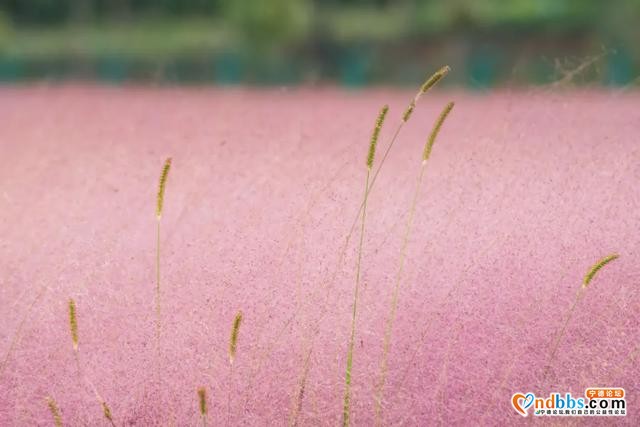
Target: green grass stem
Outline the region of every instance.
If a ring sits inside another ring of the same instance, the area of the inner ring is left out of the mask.
[[[382,425],[382,411],[383,393],[387,375],[387,365],[393,327],[395,320],[397,311],[399,292],[405,264],[407,249],[415,215],[416,207],[422,185],[428,159],[438,134],[445,120],[453,108],[455,103],[451,102],[446,105],[435,124],[425,144],[419,173],[403,237],[399,260],[399,264],[393,289],[390,312],[388,319],[386,323],[383,341],[383,354],[381,362],[379,380],[376,387],[375,412],[375,425],[378,426]]]

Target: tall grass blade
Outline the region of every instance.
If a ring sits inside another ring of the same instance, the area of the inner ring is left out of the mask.
[[[200,387],[197,391],[199,399],[199,408],[201,416],[203,420],[203,426],[206,427],[207,423],[207,401],[206,388],[204,387]]]
[[[52,415],[54,421],[54,425],[57,427],[61,427],[63,426],[62,419],[60,411],[56,402],[53,398],[49,397],[46,398],[46,399],[49,410]]]
[[[453,108],[454,103],[450,102],[445,107],[435,123],[433,128],[425,144],[423,152],[421,165],[406,225],[401,248],[398,268],[395,282],[393,290],[390,312],[385,328],[383,343],[383,354],[380,369],[379,380],[376,389],[375,412],[375,424],[378,426],[382,425],[382,411],[383,393],[387,375],[387,367],[388,355],[390,348],[392,332],[397,310],[399,291],[405,264],[407,248],[415,214],[417,202],[420,193],[428,159],[436,139],[444,122]]]
[[[612,254],[603,258],[594,264],[587,272],[584,278],[581,286],[576,293],[576,296],[567,313],[566,318],[558,334],[551,347],[546,367],[545,368],[543,376],[543,380],[545,380],[549,372],[550,366],[556,355],[561,341],[565,334],[568,325],[573,316],[578,303],[584,296],[586,290],[594,278],[597,272],[610,262],[618,258],[619,254]]]
[[[347,364],[345,374],[345,389],[343,403],[343,414],[342,421],[343,427],[350,426],[351,406],[351,385],[354,347],[356,327],[357,311],[357,307],[360,284],[361,270],[362,251],[365,229],[367,200],[369,192],[369,182],[375,156],[375,151],[380,131],[389,108],[386,104],[381,110],[376,120],[372,136],[370,141],[366,164],[367,168],[363,200],[362,217],[357,259],[354,295],[352,307],[351,329],[348,347],[347,358]]]
[[[156,293],[155,297],[156,301],[156,352],[159,359],[160,346],[161,324],[161,298],[160,275],[160,261],[161,255],[160,244],[161,228],[160,224],[163,211],[165,191],[168,176],[172,163],[172,159],[170,157],[166,159],[162,169],[159,181],[156,204],[157,229],[156,236]],[[158,368],[158,377],[159,375],[159,366]]]
[[[237,348],[237,344],[239,333],[239,331],[243,317],[242,311],[239,311],[236,315],[233,322],[230,339],[229,350],[229,359],[231,364],[233,364],[236,354]]]
[[[404,126],[408,121],[413,113],[421,96],[427,92],[442,80],[447,75],[450,70],[450,66],[444,66],[437,71],[426,80],[412,100],[411,100],[402,116],[401,120],[396,129],[374,173],[366,190],[367,195],[373,188],[380,172],[383,167],[390,152],[397,140]],[[344,242],[339,252],[338,261],[329,281],[330,283],[334,282],[338,272],[342,266],[346,252],[361,215],[364,208],[364,202],[362,202],[345,237]]]
[[[74,352],[78,352],[78,345],[79,341],[78,336],[78,327],[76,311],[76,305],[74,300],[70,297],[68,304],[69,325],[74,351]]]

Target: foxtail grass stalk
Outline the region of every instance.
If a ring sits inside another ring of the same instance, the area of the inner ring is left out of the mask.
[[[162,314],[160,300],[160,224],[162,217],[162,212],[164,205],[164,194],[167,184],[167,180],[171,166],[171,156],[164,161],[160,175],[160,180],[158,184],[158,192],[156,196],[156,375],[158,383],[160,382],[160,334],[162,330]]]
[[[230,364],[233,365],[237,350],[237,344],[239,333],[239,331],[243,317],[242,311],[239,311],[236,315],[233,322],[231,334],[230,338],[229,351],[229,356]]]
[[[589,285],[595,276],[598,271],[606,265],[616,259],[619,258],[619,254],[611,254],[611,255],[604,257],[591,267],[584,277],[583,282],[582,289],[586,289]]]
[[[160,350],[161,318],[161,299],[160,276],[160,263],[161,253],[160,248],[161,224],[161,220],[163,212],[164,199],[166,184],[172,162],[172,158],[167,158],[162,169],[159,181],[156,203],[157,232],[156,235],[157,239],[156,244],[156,293],[155,297],[156,307],[156,350],[158,354]]]
[[[424,82],[420,89],[409,104],[403,114],[402,118],[395,131],[389,144],[384,152],[382,157],[371,179],[370,184],[367,188],[367,195],[372,189],[382,168],[402,129],[412,115],[419,99],[432,88],[450,72],[450,66],[444,66],[437,71]],[[364,208],[364,201],[360,207],[353,221],[346,239],[348,244],[349,240],[354,231],[358,221]]]
[[[394,321],[395,321],[398,303],[398,296],[405,263],[407,248],[415,214],[417,202],[419,196],[426,167],[433,146],[443,124],[454,106],[453,101],[446,105],[435,124],[425,144],[423,152],[421,165],[408,217],[405,228],[400,254],[399,263],[394,286],[389,317],[386,323],[383,346],[383,354],[380,369],[380,376],[376,389],[375,412],[375,422],[376,426],[382,425],[382,408],[383,392],[387,375],[387,363]]]
[[[63,426],[61,414],[58,406],[55,400],[52,398],[48,396],[46,399],[47,405],[52,416],[54,421],[54,425],[57,427],[61,427]]]
[[[109,421],[111,425],[115,427],[111,410],[106,402],[98,392],[95,386],[86,375],[82,372],[79,357],[79,338],[78,331],[77,308],[74,299],[70,298],[68,304],[69,327],[72,340],[79,381],[84,383],[89,386],[91,390],[94,394],[101,406],[104,417]]]
[[[242,311],[238,311],[233,321],[229,345],[229,360],[230,364],[229,379],[229,386],[227,412],[227,425],[230,425],[231,392],[233,381],[233,370],[234,362],[237,350],[237,342],[238,340],[240,327],[243,319],[243,315]]]
[[[411,117],[420,98],[441,81],[451,70],[449,66],[443,66],[426,80],[422,85],[414,97],[410,102],[403,113],[402,118],[395,131],[371,179],[365,192],[366,197],[372,189],[382,168],[383,167],[390,152],[398,138],[404,126]],[[364,209],[364,201],[362,202],[353,220],[339,254],[336,268],[331,278],[330,282],[334,281],[338,271],[343,262],[349,243]]]
[[[93,392],[97,400],[100,404],[102,411],[103,415],[109,422],[113,427],[115,427],[115,423],[113,419],[113,415],[110,408],[103,397],[98,393],[97,389],[93,383],[85,376],[85,380]]]
[[[105,401],[102,401],[101,404],[103,412],[104,417],[109,421],[112,426],[113,427],[115,427],[115,423],[112,416],[111,410]]]
[[[82,374],[80,366],[78,351],[79,342],[76,303],[71,297],[68,302],[68,309],[69,325],[70,335],[72,339],[73,348],[74,352],[74,357],[76,364],[77,369],[78,377],[81,382],[82,378]]]
[[[381,110],[376,120],[372,136],[370,141],[366,164],[367,171],[366,176],[364,193],[362,207],[362,216],[356,268],[356,273],[354,295],[352,310],[351,329],[348,347],[347,358],[347,364],[345,374],[345,388],[343,404],[343,415],[342,419],[343,427],[350,426],[351,398],[351,386],[353,359],[356,325],[358,297],[359,293],[361,270],[362,250],[365,230],[367,199],[368,200],[370,176],[374,161],[377,142],[378,142],[379,134],[389,109],[386,104]]]
[[[69,324],[70,329],[70,333],[72,340],[74,352],[77,353],[78,351],[78,342],[79,344],[78,335],[78,327],[75,301],[70,297],[68,304]]]
[[[200,387],[197,391],[199,399],[199,408],[203,423],[203,426],[206,427],[207,423],[207,401],[206,388],[204,387]]]
[[[594,264],[587,272],[584,278],[581,286],[576,293],[575,299],[569,309],[564,322],[559,333],[553,343],[549,355],[546,367],[545,368],[543,376],[543,381],[547,377],[550,366],[556,355],[561,341],[565,334],[568,325],[575,311],[577,305],[584,295],[588,287],[591,283],[598,271],[606,265],[619,257],[619,254],[612,254],[603,258]]]
[[[365,191],[367,198],[374,185],[387,157],[399,136],[403,127],[412,115],[421,96],[427,92],[446,76],[450,70],[450,66],[443,66],[426,80],[406,108],[398,125],[382,157],[382,159],[375,171]],[[338,272],[342,265],[353,234],[363,211],[364,207],[364,200],[360,206],[346,235],[343,243],[338,252],[338,257],[335,269],[322,280],[329,285],[325,287],[327,295],[335,282]],[[321,318],[325,315],[321,313]]]

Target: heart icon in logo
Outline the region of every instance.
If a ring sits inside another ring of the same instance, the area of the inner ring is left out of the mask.
[[[529,408],[534,402],[534,397],[535,397],[533,393],[528,393],[525,397],[524,408],[525,410]]]
[[[512,405],[517,412],[521,415],[525,417],[528,415],[527,410],[534,402],[535,397],[533,393],[524,394],[520,393],[517,393],[512,396]]]

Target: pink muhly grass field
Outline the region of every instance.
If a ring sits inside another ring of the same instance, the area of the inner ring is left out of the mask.
[[[45,397],[55,398],[65,425],[109,425],[95,396],[79,379],[69,328],[67,306],[70,297],[77,303],[80,368],[109,405],[116,425],[202,425],[197,389],[207,387],[208,425],[285,425],[290,422],[308,351],[312,349],[298,425],[337,425],[341,418],[358,233],[353,235],[344,264],[336,271],[340,248],[362,201],[367,146],[375,116],[385,102],[391,108],[378,145],[382,154],[413,92],[384,89],[350,92],[333,89],[297,90],[104,88],[87,86],[30,86],[0,88],[0,356],[3,361],[22,319],[27,317],[0,379],[0,426],[54,425]],[[640,95],[636,93],[522,91],[493,93],[437,92],[424,95],[395,145],[369,197],[352,384],[352,423],[364,426],[373,425],[375,388],[403,231],[420,165],[423,144],[442,106],[451,99],[457,104],[443,127],[428,164],[410,238],[391,345],[383,406],[384,425],[516,425],[526,421],[510,405],[513,392],[582,394],[590,386],[624,387],[627,393],[627,418],[547,418],[536,422],[637,425],[640,421],[640,370],[637,357],[640,343]],[[162,312],[160,359],[156,358],[155,321],[156,191],[164,158],[174,158],[165,193],[161,240]],[[546,378],[542,376],[554,340],[588,268],[610,252],[621,256],[598,272],[575,311]],[[228,352],[232,321],[240,309],[243,315],[232,372]]]

